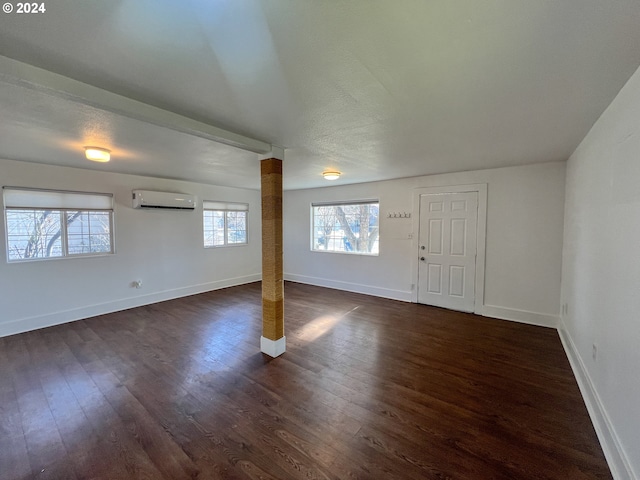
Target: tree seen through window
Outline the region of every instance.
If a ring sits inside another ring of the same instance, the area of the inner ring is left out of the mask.
[[[377,201],[368,203],[317,205],[313,205],[313,250],[367,254],[377,255],[379,251],[379,205]]]

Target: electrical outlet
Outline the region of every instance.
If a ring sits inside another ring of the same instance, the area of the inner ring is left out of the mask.
[[[592,346],[592,355],[593,361],[597,361],[597,345],[594,343]]]

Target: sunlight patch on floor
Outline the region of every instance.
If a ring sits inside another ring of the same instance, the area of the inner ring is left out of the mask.
[[[300,330],[299,337],[302,340],[312,342],[319,338],[330,330],[343,318],[331,315],[325,315],[316,318],[307,324]]]

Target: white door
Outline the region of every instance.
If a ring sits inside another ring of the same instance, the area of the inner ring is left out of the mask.
[[[476,249],[478,197],[477,191],[463,193],[425,194],[420,196],[420,205],[418,295],[418,302],[456,310],[470,312],[474,312],[475,293]]]

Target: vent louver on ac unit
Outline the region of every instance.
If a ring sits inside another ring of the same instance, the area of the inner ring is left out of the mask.
[[[132,195],[134,209],[160,209],[183,210],[195,210],[196,197],[189,194],[140,190],[133,190]]]

